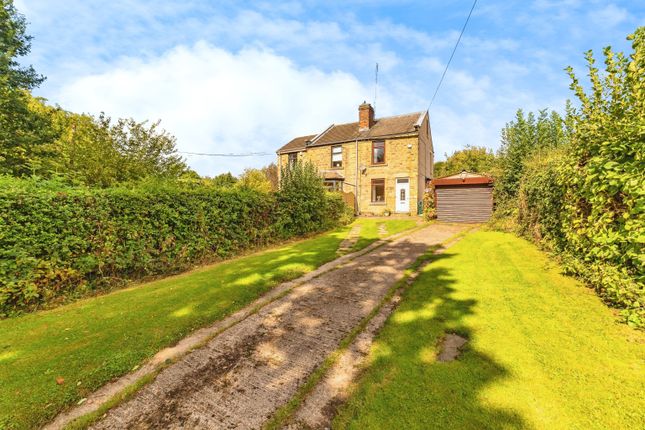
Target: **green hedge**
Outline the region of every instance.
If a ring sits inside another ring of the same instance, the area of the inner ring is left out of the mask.
[[[573,90],[580,102],[579,109],[568,107],[566,143],[551,137],[551,144],[543,146],[543,150],[523,160],[517,208],[517,220],[519,231],[560,254],[565,270],[580,277],[586,284],[594,288],[607,303],[621,309],[621,315],[628,324],[645,328],[645,173],[643,168],[645,155],[645,25],[628,37],[632,42],[633,53],[614,53],[610,47],[603,49],[605,70],[599,70],[592,52],[586,53],[589,88],[582,85],[571,67],[567,68]]]
[[[192,189],[163,186],[134,189],[108,189],[64,188],[59,185],[3,178],[0,182],[0,317],[85,295],[94,291],[121,285],[128,280],[153,275],[176,272],[210,259],[230,257],[244,250],[304,233],[290,228],[285,218],[297,217],[297,210],[291,215],[279,209],[278,195],[241,188],[228,190],[203,187]],[[309,219],[308,232],[323,230],[336,225],[343,212],[339,196],[322,195],[318,204],[326,209],[317,218]]]
[[[517,207],[517,228],[520,234],[544,245],[551,250],[562,251],[565,247],[562,220],[563,201],[565,191],[559,179],[559,171],[565,151],[561,148],[549,151],[544,150],[537,153],[524,163],[524,173],[520,180]]]
[[[535,241],[545,248],[558,254],[566,272],[576,276],[595,290],[607,304],[621,309],[621,314],[626,322],[637,327],[645,327],[645,295],[642,255],[643,232],[645,228],[645,221],[642,216],[642,209],[633,204],[626,204],[615,212],[615,206],[595,208],[594,193],[582,194],[586,191],[581,187],[571,185],[571,167],[574,163],[570,148],[561,148],[550,153],[537,154],[525,163],[525,171],[520,183],[518,202],[517,228],[520,234]],[[624,202],[634,201],[633,196],[639,192],[628,193],[625,186],[621,197]],[[590,208],[582,220],[577,209],[584,204]],[[629,182],[635,175],[623,175],[624,180]],[[603,182],[599,181],[598,186],[602,188]]]

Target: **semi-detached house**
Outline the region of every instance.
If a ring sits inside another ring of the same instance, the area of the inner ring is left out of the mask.
[[[374,110],[370,104],[362,103],[358,110],[358,121],[344,124],[333,124],[318,134],[296,137],[277,151],[280,170],[298,161],[314,163],[321,175],[328,189],[350,193],[354,196],[357,212],[362,213],[382,214],[387,211],[416,214],[426,188],[433,175],[434,154],[428,112],[418,112],[375,119]]]

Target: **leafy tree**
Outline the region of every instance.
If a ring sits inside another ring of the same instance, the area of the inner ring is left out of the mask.
[[[247,188],[267,193],[272,191],[273,188],[271,183],[265,174],[263,170],[257,169],[247,168],[240,176],[239,180],[236,185],[238,186]]]
[[[467,145],[464,149],[456,151],[451,155],[447,157],[446,161],[435,163],[435,177],[441,177],[459,173],[464,170],[477,173],[486,174],[490,174],[494,168],[495,156],[489,148]]]
[[[272,191],[277,191],[279,187],[279,181],[278,168],[275,163],[271,163],[261,169],[261,170],[271,184]]]
[[[38,117],[48,119],[46,127],[50,137],[49,141],[38,148],[29,162],[30,174],[36,174],[44,178],[61,177],[72,183],[100,187],[107,187],[130,181],[137,181],[145,178],[178,179],[188,172],[187,167],[182,159],[176,154],[174,137],[159,128],[159,122],[148,126],[146,122],[139,123],[132,119],[120,119],[115,122],[103,114],[97,118],[89,115],[72,113],[57,107],[48,106],[43,99],[30,98],[29,108]]]
[[[46,178],[53,177],[65,178],[69,183],[103,187],[111,186],[117,183],[117,160],[120,156],[113,144],[108,130],[101,127],[94,117],[88,115],[71,113],[60,108],[50,106],[40,99],[34,99],[31,104],[31,109],[37,112],[39,116],[49,118],[54,140],[46,146],[48,151],[47,156],[40,156],[31,161],[34,173]]]
[[[2,86],[9,89],[20,90],[30,90],[41,84],[45,78],[41,75],[37,74],[32,66],[21,66],[17,58],[25,56],[30,52],[32,36],[26,35],[26,21],[24,16],[18,12],[13,4],[13,0],[0,0],[0,43],[2,47],[0,51],[0,73]]]
[[[440,176],[445,176],[446,166],[445,168],[446,162],[447,161],[436,161],[434,164],[434,177],[437,178],[442,177]],[[446,156],[447,158],[447,154],[443,154]]]
[[[141,179],[147,177],[176,178],[182,175],[187,169],[185,162],[176,152],[176,138],[159,127],[160,120],[149,125],[147,121],[137,123],[133,118],[119,119],[114,122],[106,114],[101,114],[97,120],[100,127],[108,133],[118,155],[116,162],[117,180],[121,182]]]
[[[539,111],[537,115],[531,112],[526,116],[522,110],[518,109],[515,120],[507,123],[502,132],[502,141],[498,156],[495,192],[498,203],[506,203],[516,200],[518,193],[521,179],[525,169],[525,162],[538,150],[559,147],[567,142],[569,131],[567,123],[556,111],[549,112],[545,109]],[[567,103],[567,113],[572,109]]]
[[[216,187],[230,187],[236,184],[238,179],[229,172],[227,173],[221,174],[209,180],[210,184]]]
[[[18,59],[27,55],[30,51],[32,37],[26,34],[26,20],[16,9],[12,0],[0,0],[0,173],[22,176],[33,174],[39,167],[33,164],[33,160],[42,156],[43,146],[52,141],[53,137],[48,117],[39,115],[30,108],[31,98],[28,92],[42,83],[44,77],[36,73],[32,66],[21,66]]]

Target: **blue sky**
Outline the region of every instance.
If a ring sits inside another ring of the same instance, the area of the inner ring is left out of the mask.
[[[358,104],[374,99],[374,63],[380,63],[376,117],[426,110],[471,5],[471,0],[413,2],[378,0],[268,2],[138,0],[15,0],[16,5],[30,23],[28,31],[34,36],[32,52],[26,60],[49,79],[34,92],[69,110],[163,121],[162,125],[177,137],[179,150],[195,152],[272,152],[296,135],[316,133],[332,123],[356,121]],[[592,48],[598,55],[606,44],[624,52],[629,46],[624,37],[645,22],[645,1],[502,1],[480,0],[440,91],[429,113],[437,160],[468,144],[499,148],[499,131],[519,107],[529,110],[548,108],[560,110],[571,95],[563,68],[571,64],[581,75],[585,74],[583,52]],[[273,157],[225,158],[187,156],[188,163],[201,174],[210,176],[229,171],[238,174],[245,167],[259,167],[273,161]]]

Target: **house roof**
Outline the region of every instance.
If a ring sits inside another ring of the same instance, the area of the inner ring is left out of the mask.
[[[376,119],[374,125],[367,130],[360,131],[358,122],[347,123],[343,124],[333,124],[324,131],[317,135],[301,136],[292,140],[277,151],[279,153],[285,153],[304,150],[308,146],[320,146],[357,140],[375,139],[405,134],[418,133],[418,128],[423,121],[426,112],[416,112],[400,115],[387,117]],[[305,143],[311,141],[309,145]]]
[[[278,153],[284,153],[295,152],[304,150],[306,146],[306,142],[314,138],[317,135],[309,135],[297,137],[293,139],[285,145],[279,149]]]

